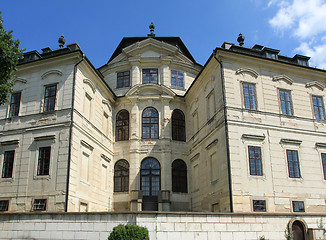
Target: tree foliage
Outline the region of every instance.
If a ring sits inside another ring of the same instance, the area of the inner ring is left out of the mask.
[[[109,234],[108,240],[149,240],[149,236],[147,228],[129,224],[127,225],[123,225],[121,224],[113,228],[113,230],[110,235]]]
[[[0,11],[0,106],[7,101],[9,95],[12,91],[12,87],[14,84],[14,76],[19,59],[22,59],[24,49],[19,48],[20,40],[13,40],[12,31],[6,31],[3,27],[3,22]]]

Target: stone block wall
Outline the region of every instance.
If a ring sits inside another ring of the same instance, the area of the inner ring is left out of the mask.
[[[105,240],[116,225],[121,224],[135,224],[147,227],[149,231],[151,240],[182,239],[192,240],[235,239],[239,240],[257,239],[264,235],[268,240],[285,239],[284,231],[288,222],[294,219],[299,219],[310,229],[316,229],[320,226],[320,221],[326,222],[326,215],[311,215],[303,214],[299,215],[273,214],[239,214],[203,213],[143,212],[130,212],[126,213],[118,212],[112,213],[55,213],[33,214],[29,213],[15,214],[0,214],[0,239],[65,239],[81,240],[90,239],[98,239]]]

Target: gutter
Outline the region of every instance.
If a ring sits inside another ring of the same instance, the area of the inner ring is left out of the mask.
[[[222,60],[221,62],[216,56],[217,48],[213,50],[213,54],[212,54],[215,59],[220,65],[221,76],[222,88],[223,99],[224,105],[223,103],[224,115],[225,128],[226,140],[227,160],[228,172],[229,194],[230,198],[230,212],[233,212],[233,207],[232,188],[231,170],[230,157],[229,139],[228,128],[227,115],[226,102],[225,83]]]
[[[72,90],[72,95],[71,110],[70,127],[69,129],[68,156],[67,172],[66,189],[65,204],[64,211],[67,212],[68,212],[68,204],[69,190],[70,170],[71,157],[72,141],[72,136],[73,118],[74,106],[75,90],[75,86],[77,70],[77,66],[85,59],[85,55],[86,54],[82,53],[82,58],[79,62],[74,65],[73,81]]]

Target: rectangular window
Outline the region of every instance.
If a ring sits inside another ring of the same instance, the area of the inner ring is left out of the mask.
[[[326,153],[322,153],[321,155],[322,157],[322,164],[324,177],[325,181],[326,179]]]
[[[47,200],[45,199],[35,199],[33,205],[33,211],[45,211],[46,209]]]
[[[312,96],[313,104],[314,114],[316,119],[323,120],[325,120],[325,112],[324,108],[323,97],[321,96]]]
[[[8,211],[9,207],[9,200],[0,200],[0,211]]]
[[[294,150],[288,150],[286,151],[287,155],[288,167],[289,173],[289,177],[294,178],[299,178],[301,177],[300,170],[298,154],[298,151]]]
[[[89,171],[89,155],[84,152],[82,154],[81,174],[81,177],[83,180],[88,181]]]
[[[11,151],[5,151],[4,154],[3,169],[2,174],[2,178],[12,178],[13,168],[14,159],[15,151],[13,150]]]
[[[44,99],[44,103],[43,110],[44,112],[48,111],[52,111],[55,110],[56,95],[57,87],[56,85],[52,85],[50,86],[46,86],[45,88]]]
[[[41,147],[40,149],[39,147],[39,152],[38,165],[37,174],[38,176],[49,175],[50,161],[51,147]]]
[[[258,212],[266,212],[266,201],[264,200],[253,200],[253,211]]]
[[[84,105],[84,115],[86,119],[90,120],[91,116],[91,103],[92,99],[91,96],[90,96],[86,93],[85,92]]]
[[[257,109],[256,102],[256,97],[255,84],[247,83],[243,83],[243,88],[244,104],[246,109],[255,110]]]
[[[184,74],[180,72],[175,71],[171,71],[171,86],[182,88],[184,88]]]
[[[291,92],[287,90],[280,90],[279,92],[280,96],[280,100],[281,106],[282,114],[293,115],[292,106]]]
[[[142,72],[142,83],[144,84],[149,83],[158,84],[158,69],[143,69]]]
[[[16,92],[11,95],[10,106],[9,113],[9,117],[18,116],[20,107],[21,96],[21,92]]]
[[[214,116],[216,108],[215,105],[215,96],[213,90],[207,97],[207,113],[208,119],[210,119]]]
[[[254,146],[250,146],[248,147],[249,157],[250,175],[259,175],[259,176],[263,175],[262,166],[261,149],[260,147]]]
[[[305,212],[304,203],[303,201],[292,201],[293,207],[293,212]]]
[[[129,87],[130,85],[130,71],[125,71],[123,72],[118,72],[117,75],[117,88]]]

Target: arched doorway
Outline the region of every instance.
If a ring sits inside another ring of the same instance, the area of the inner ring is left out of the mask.
[[[299,221],[294,221],[292,225],[293,240],[305,240],[305,232],[303,224]]]
[[[161,174],[160,163],[154,158],[149,157],[144,159],[141,164],[140,179],[140,184],[143,195],[142,210],[145,211],[157,211],[158,209],[158,194],[161,188]]]

